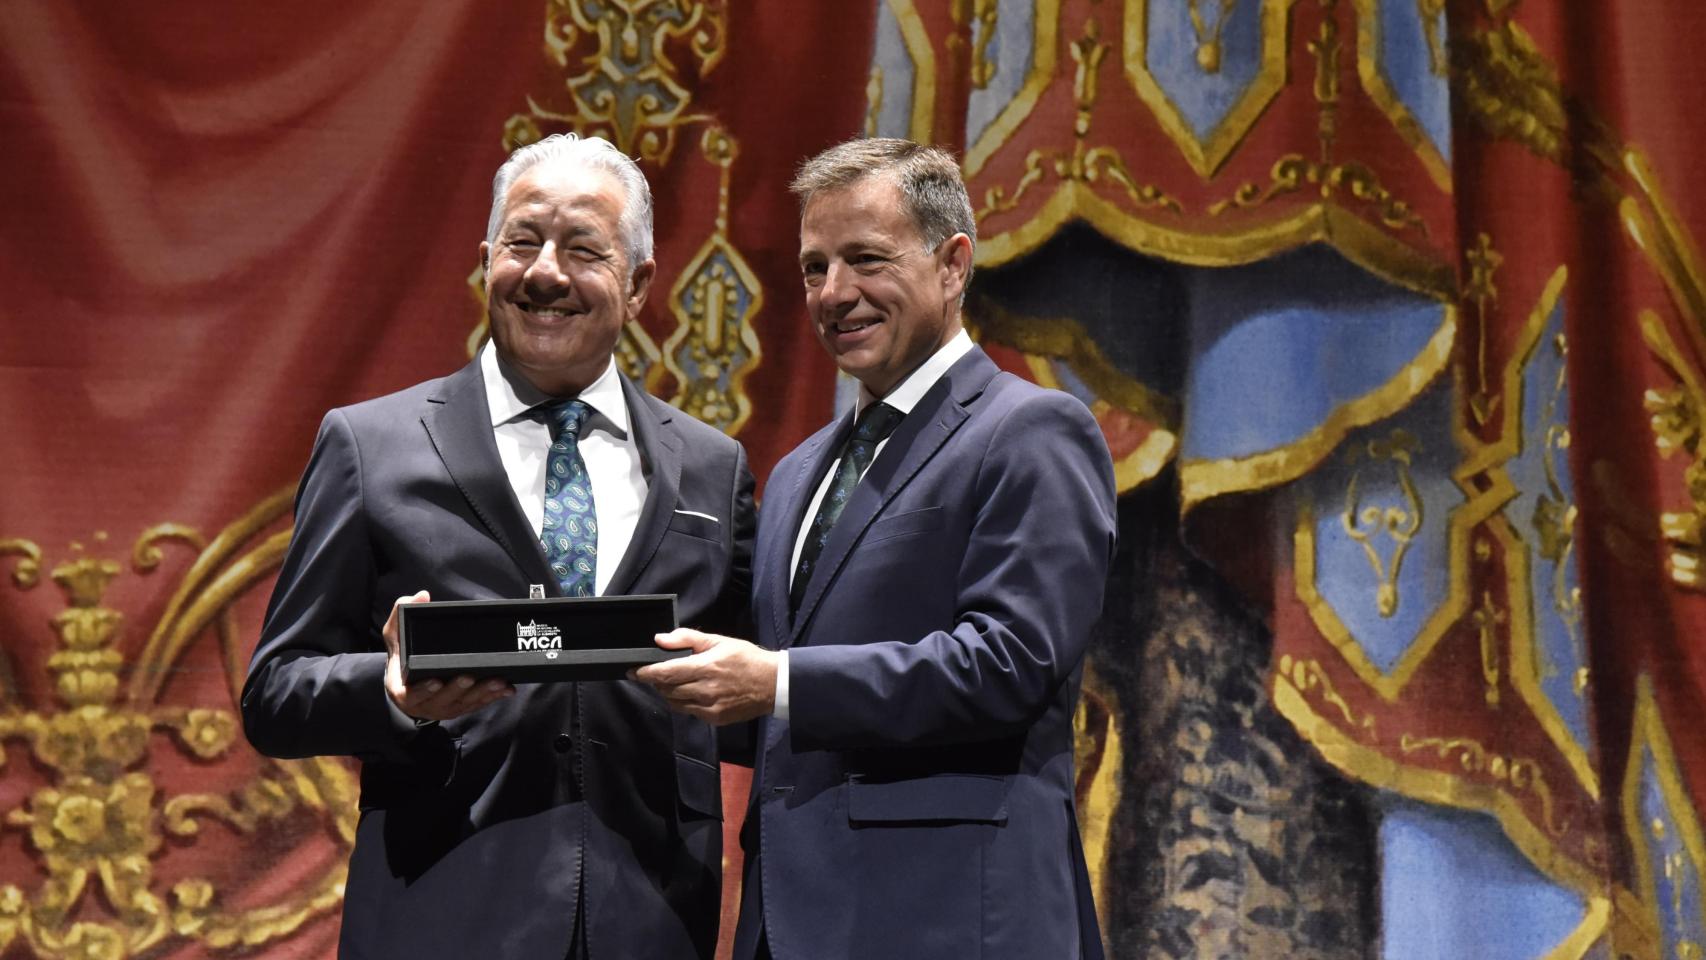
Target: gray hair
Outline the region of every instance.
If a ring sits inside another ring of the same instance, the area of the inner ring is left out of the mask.
[[[931,251],[956,234],[964,233],[976,248],[976,222],[958,164],[948,151],[907,140],[890,138],[865,138],[851,140],[828,149],[804,162],[790,185],[803,209],[818,192],[848,187],[870,176],[889,176],[903,197],[903,209]]]
[[[504,205],[509,190],[525,171],[544,162],[561,163],[610,172],[624,188],[624,203],[619,225],[630,274],[638,265],[651,258],[653,250],[653,202],[647,181],[635,162],[602,137],[584,137],[571,132],[554,135],[515,150],[498,170],[493,180],[493,197],[486,238],[487,243],[495,243],[505,215]]]

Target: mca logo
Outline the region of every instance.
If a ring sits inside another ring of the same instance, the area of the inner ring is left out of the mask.
[[[555,659],[555,651],[562,649],[561,628],[548,624],[540,624],[530,620],[527,624],[516,623],[517,651],[544,650],[552,652],[548,654],[548,659]]]

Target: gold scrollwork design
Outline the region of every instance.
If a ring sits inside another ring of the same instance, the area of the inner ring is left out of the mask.
[[[1322,199],[1331,199],[1342,192],[1371,210],[1383,225],[1394,230],[1417,229],[1424,237],[1428,233],[1426,225],[1409,204],[1390,193],[1371,169],[1357,162],[1326,164],[1295,154],[1287,154],[1276,161],[1270,170],[1270,180],[1266,186],[1251,182],[1242,183],[1229,198],[1217,201],[1207,208],[1210,216],[1219,216],[1233,209],[1250,209],[1260,206],[1277,197],[1315,187]]]
[[[21,558],[14,568],[12,576],[15,585],[21,588],[28,588],[34,586],[39,577],[41,554],[39,547],[30,541],[14,538],[0,539],[0,557],[15,556]]]
[[[1336,13],[1336,0],[1319,0],[1321,18],[1316,37],[1307,42],[1306,47],[1315,60],[1315,74],[1312,92],[1318,104],[1318,136],[1323,163],[1330,156],[1337,129],[1337,111],[1340,98],[1339,59],[1342,45],[1338,38],[1339,28]]]
[[[1477,371],[1476,392],[1469,398],[1471,413],[1479,425],[1485,425],[1492,417],[1500,402],[1500,395],[1494,392],[1487,371],[1487,360],[1489,329],[1489,306],[1497,301],[1498,291],[1494,276],[1503,262],[1503,257],[1492,245],[1490,236],[1484,232],[1478,234],[1475,246],[1466,249],[1464,257],[1471,271],[1465,286],[1464,295],[1476,304],[1478,319],[1476,351],[1476,367]]]
[[[1698,351],[1706,354],[1706,271],[1697,244],[1659,184],[1645,155],[1639,150],[1631,149],[1622,153],[1621,160],[1635,187],[1634,193],[1646,202],[1646,208],[1631,195],[1620,203],[1619,210],[1628,232],[1659,273],[1680,313],[1688,322],[1685,328]]]
[[[1552,604],[1574,648],[1579,645],[1582,610],[1579,586],[1571,586],[1569,577],[1574,549],[1577,509],[1562,490],[1558,459],[1568,454],[1570,434],[1565,415],[1558,410],[1567,384],[1567,339],[1560,331],[1551,340],[1552,347],[1558,358],[1558,370],[1541,417],[1545,425],[1542,460],[1547,489],[1537,497],[1530,522],[1536,534],[1538,554],[1552,566]]]
[[[1488,778],[1515,791],[1531,793],[1539,800],[1542,824],[1553,837],[1563,836],[1566,828],[1556,820],[1553,796],[1539,764],[1531,759],[1510,757],[1493,751],[1474,739],[1466,737],[1423,737],[1405,733],[1400,736],[1400,750],[1406,754],[1430,749],[1439,759],[1448,760],[1454,757],[1464,773]]]
[[[1376,718],[1371,713],[1359,717],[1336,688],[1319,661],[1298,659],[1289,654],[1283,654],[1280,662],[1279,675],[1292,685],[1299,694],[1316,694],[1324,702],[1332,707],[1343,717],[1346,727],[1357,732],[1370,743],[1379,744]]]
[[[688,113],[692,95],[680,82],[678,69],[668,56],[667,45],[676,38],[686,38],[701,77],[714,68],[726,51],[726,14],[721,6],[698,0],[548,0],[544,43],[553,60],[567,71],[582,35],[596,36],[597,52],[576,61],[587,68],[564,81],[573,106],[569,112],[553,111],[528,98],[529,113],[513,116],[505,128],[505,147],[510,150],[538,139],[540,119],[567,125],[586,132],[606,135],[625,153],[666,165],[679,127],[707,118]]]
[[[25,710],[12,692],[0,711],[0,741],[23,741],[51,781],[0,818],[0,827],[20,830],[47,874],[33,894],[13,884],[0,884],[0,953],[20,939],[37,957],[65,960],[133,956],[155,950],[177,937],[215,948],[260,946],[337,907],[348,868],[341,862],[310,882],[306,890],[259,907],[225,912],[212,881],[194,876],[175,883],[168,895],[155,889],[154,862],[168,837],[194,838],[202,816],[212,816],[240,833],[252,833],[300,810],[327,821],[346,850],[353,842],[356,818],[355,785],[349,769],[333,761],[273,762],[232,796],[192,793],[169,795],[139,766],[148,758],[155,733],[167,733],[183,753],[198,762],[218,762],[238,743],[238,720],[229,708],[157,704],[160,675],[171,668],[190,638],[212,627],[231,626],[228,607],[281,555],[271,539],[239,558],[239,549],[288,510],[289,499],[274,496],[207,544],[194,529],[167,523],[144,532],[132,550],[133,568],[147,574],[162,561],[157,544],[170,539],[200,550],[133,672],[129,701],[121,699],[120,678],[127,664],[115,646],[125,617],[102,602],[121,565],[72,545],[74,557],[49,572],[68,604],[51,622],[59,644],[46,663],[61,710]],[[39,563],[40,549],[25,540],[6,540],[0,550]],[[99,897],[111,919],[86,920],[80,907],[91,896]],[[18,578],[20,589],[34,587],[34,579]]]
[[[988,51],[995,38],[999,13],[999,0],[973,0],[972,23],[977,37],[971,46],[970,81],[977,90],[987,88],[997,70],[997,64],[989,55]]]
[[[1403,505],[1363,506],[1360,490],[1361,469],[1354,469],[1347,486],[1345,507],[1339,519],[1348,537],[1361,546],[1377,580],[1376,607],[1380,616],[1389,618],[1396,613],[1399,601],[1397,581],[1404,558],[1424,520],[1423,503],[1415,487],[1411,471],[1412,458],[1421,445],[1409,431],[1397,429],[1388,438],[1369,441],[1361,451],[1351,447],[1347,460],[1353,466],[1362,454],[1373,462],[1390,461],[1403,499]],[[1394,544],[1389,565],[1373,541],[1382,534]]]
[[[1037,0],[1032,6],[1032,46],[1029,69],[1017,93],[992,122],[967,146],[963,163],[964,176],[970,181],[1006,143],[1016,130],[1032,113],[1043,92],[1050,87],[1055,79],[1062,0]]]
[[[739,147],[718,125],[706,129],[700,144],[706,158],[719,167],[720,180],[715,231],[681,273],[671,291],[669,305],[679,324],[662,348],[663,363],[679,384],[672,403],[699,419],[734,435],[750,417],[751,403],[743,388],[744,378],[758,365],[763,353],[752,321],[764,304],[762,285],[728,237],[729,177]]]
[[[614,354],[616,360],[623,373],[636,382],[644,384],[647,390],[655,392],[662,378],[661,351],[654,341],[637,319],[625,324]]]
[[[1622,193],[1613,179],[1622,162],[1614,130],[1566,93],[1558,71],[1531,36],[1514,21],[1506,19],[1489,28],[1451,35],[1450,44],[1454,98],[1464,106],[1463,114],[1478,124],[1490,138],[1512,141],[1540,157],[1569,170],[1574,180],[1590,195],[1614,199]]]
[[[1432,764],[1423,765],[1404,762],[1345,733],[1339,725],[1314,710],[1284,673],[1276,673],[1273,685],[1274,707],[1336,768],[1368,784],[1418,800],[1463,809],[1483,811],[1497,818],[1509,840],[1546,876],[1588,898],[1605,898],[1605,861],[1603,845],[1567,830],[1560,836],[1535,824],[1526,802],[1503,781],[1465,771],[1463,776]],[[1606,925],[1608,911],[1600,910],[1578,929],[1581,938],[1591,942]]]
[[[1680,453],[1689,460],[1682,476],[1692,509],[1662,512],[1659,527],[1670,549],[1666,565],[1673,582],[1690,590],[1706,590],[1706,581],[1702,577],[1702,565],[1706,558],[1706,449],[1702,426],[1706,419],[1706,386],[1670,337],[1656,313],[1645,309],[1640,316],[1640,326],[1650,350],[1680,381],[1676,387],[1647,389],[1644,398],[1658,452],[1666,460]]]
[[[1622,820],[1632,859],[1634,879],[1645,918],[1657,940],[1672,942],[1679,952],[1689,942],[1684,903],[1672,899],[1670,914],[1676,926],[1666,929],[1658,887],[1658,876],[1664,876],[1674,898],[1688,885],[1685,878],[1692,876],[1694,890],[1706,875],[1706,838],[1682,774],[1676,749],[1657,700],[1651,676],[1642,673],[1636,682],[1632,728],[1621,792]],[[1648,789],[1656,786],[1666,820],[1658,816],[1648,819],[1644,802]],[[1661,845],[1668,839],[1676,848],[1666,853]],[[1652,777],[1646,776],[1650,760]]]
[[[1320,157],[1313,160],[1299,153],[1284,154],[1270,167],[1268,184],[1247,181],[1236,187],[1230,196],[1207,206],[1209,216],[1220,216],[1234,210],[1255,209],[1278,197],[1311,189],[1327,202],[1344,193],[1370,211],[1383,226],[1393,231],[1416,230],[1425,238],[1428,234],[1427,226],[1410,204],[1391,193],[1369,166],[1355,162],[1334,162],[1332,158],[1338,123],[1339,83],[1339,58],[1342,47],[1335,13],[1337,0],[1319,0],[1323,13],[1317,36],[1306,45],[1317,63],[1313,91],[1318,107]]]
[[[1497,505],[1498,511],[1490,518],[1485,530],[1501,547],[1509,629],[1509,685],[1530,710],[1566,761],[1587,795],[1597,801],[1601,792],[1591,744],[1580,742],[1541,683],[1556,670],[1543,657],[1543,630],[1537,616],[1547,600],[1533,596],[1533,564],[1546,559],[1537,542],[1539,531],[1506,514],[1504,507],[1520,495],[1506,465],[1520,456],[1524,450],[1523,401],[1527,372],[1564,300],[1569,274],[1561,265],[1552,274],[1529,313],[1497,379],[1504,400],[1498,420],[1497,441],[1482,445],[1469,430],[1469,417],[1460,414],[1455,425],[1471,455],[1457,474],[1464,480],[1480,476],[1481,497]],[[1585,692],[1588,673],[1578,672],[1573,681]],[[1555,504],[1563,500],[1561,492],[1547,492]]]
[[[1482,590],[1479,602],[1470,617],[1479,637],[1482,675],[1484,684],[1484,699],[1489,707],[1497,708],[1500,703],[1500,690],[1501,670],[1499,658],[1498,630],[1508,622],[1508,615],[1495,603],[1490,590]]]
[[[1179,202],[1154,185],[1137,183],[1118,150],[1109,146],[1087,147],[1094,105],[1098,94],[1096,76],[1110,47],[1100,41],[1100,25],[1095,19],[1086,20],[1083,36],[1069,46],[1075,64],[1074,89],[1076,112],[1073,147],[1070,153],[1054,150],[1033,150],[1027,155],[1025,171],[1010,193],[1002,186],[991,187],[986,193],[983,206],[976,214],[978,220],[1014,209],[1028,191],[1050,173],[1064,182],[1091,184],[1107,181],[1121,188],[1134,206],[1141,208],[1158,207],[1178,213],[1183,211]]]
[[[1508,21],[1496,27],[1454,38],[1457,91],[1469,114],[1496,138],[1513,140],[1540,156],[1561,164],[1564,158],[1569,123],[1562,84],[1553,65],[1548,61],[1530,36],[1515,23]]]
[[[1509,614],[1494,601],[1491,590],[1483,589],[1479,601],[1471,614],[1471,621],[1478,633],[1485,701],[1489,707],[1497,709],[1501,700],[1500,686],[1502,672],[1499,654],[1499,632],[1509,621]],[[1484,565],[1491,561],[1493,554],[1492,542],[1484,537],[1478,537],[1474,544],[1474,555],[1477,562]]]

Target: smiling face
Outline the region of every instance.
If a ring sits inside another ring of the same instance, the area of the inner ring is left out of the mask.
[[[875,396],[883,396],[961,329],[958,304],[971,264],[971,242],[959,233],[930,251],[907,213],[898,187],[888,177],[876,175],[812,195],[802,215],[800,257],[808,311],[818,337],[841,370],[861,381]]]
[[[619,229],[625,196],[620,182],[607,171],[547,161],[525,170],[505,194],[503,221],[493,242],[480,244],[486,271],[486,303],[490,329],[500,355],[536,387],[553,396],[575,396],[606,370],[624,324],[638,314],[656,269],[651,259],[630,269]]]

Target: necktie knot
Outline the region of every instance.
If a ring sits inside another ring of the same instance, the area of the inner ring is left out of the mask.
[[[872,404],[862,412],[854,432],[855,440],[873,444],[881,443],[893,432],[904,417],[903,412],[885,403],[877,402]]]
[[[580,432],[591,411],[590,406],[580,399],[569,399],[551,403],[537,408],[540,418],[553,428],[555,441],[567,438],[570,442],[578,442]]]

